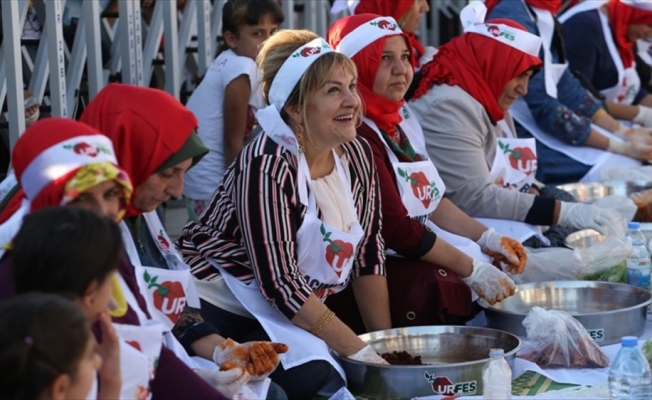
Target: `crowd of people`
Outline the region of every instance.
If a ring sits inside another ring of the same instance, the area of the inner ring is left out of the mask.
[[[625,219],[614,210],[580,203],[554,185],[578,181],[609,167],[637,165],[652,158],[652,99],[637,74],[636,42],[652,37],[652,6],[641,0],[581,1],[558,16],[562,0],[491,0],[471,2],[460,14],[464,33],[438,48],[424,46],[414,33],[429,7],[427,0],[334,2],[334,10],[348,9],[351,15],[335,21],[324,38],[307,30],[278,30],[285,17],[276,0],[227,0],[223,12],[223,47],[185,106],[162,90],[110,83],[88,105],[79,119],[47,118],[30,125],[16,143],[11,156],[12,173],[0,185],[0,383],[1,399],[79,398],[306,399],[335,393],[346,386],[346,376],[335,355],[366,363],[387,364],[383,358],[357,336],[361,333],[407,326],[464,324],[478,314],[478,298],[494,305],[515,293],[514,277],[527,271],[530,248],[563,247],[566,234],[589,227],[607,235],[624,235]],[[176,242],[168,236],[158,210],[168,199],[185,197],[189,220]]]

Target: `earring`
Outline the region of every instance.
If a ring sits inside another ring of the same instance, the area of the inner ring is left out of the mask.
[[[296,136],[298,143],[299,148],[299,152],[300,154],[304,153],[305,148],[304,143],[304,129],[302,125],[297,125],[296,130]]]

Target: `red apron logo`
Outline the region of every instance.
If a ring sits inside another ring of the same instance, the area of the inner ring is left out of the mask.
[[[425,174],[421,171],[408,174],[408,172],[398,167],[399,176],[403,178],[410,183],[410,186],[415,197],[420,200],[425,208],[428,208],[433,199],[437,202],[441,197],[439,190],[434,182],[429,182]]]
[[[530,148],[524,147],[517,147],[512,150],[509,146],[509,144],[503,144],[500,140],[498,143],[500,148],[504,153],[509,155],[510,164],[512,168],[528,175],[529,175],[535,172],[537,168],[537,160],[536,156]]]
[[[322,222],[320,229],[322,235],[323,241],[328,243],[326,249],[326,261],[332,266],[338,277],[340,277],[345,263],[353,255],[354,249],[352,244],[338,239],[334,240],[330,239],[331,232],[327,232],[323,223]],[[334,259],[337,255],[337,261]]]
[[[140,343],[136,341],[126,341],[126,343],[130,345],[132,347],[141,352],[142,352],[142,349]]]
[[[165,252],[169,252],[170,246],[170,244],[166,238],[163,231],[161,229],[158,235],[157,234],[157,239],[162,248]]]
[[[152,293],[154,306],[165,315],[169,318],[172,323],[176,323],[184,309],[186,301],[186,295],[182,284],[176,281],[165,281],[159,284],[157,281],[158,276],[151,277],[146,270],[143,276],[145,281],[148,285],[147,290],[154,288],[157,289]]]
[[[397,25],[387,20],[380,20],[382,21],[375,22],[371,22],[371,25],[376,26],[380,29],[394,31],[397,29]]]
[[[430,383],[433,391],[438,394],[442,395],[459,396],[476,394],[477,388],[477,381],[460,382],[456,383],[452,382],[449,378],[444,376],[442,377],[431,374],[426,371],[424,374],[425,379]]]
[[[63,148],[68,150],[72,150],[75,154],[88,156],[94,158],[100,153],[108,154],[112,154],[111,150],[106,147],[102,145],[98,145],[94,146],[89,144],[85,142],[81,142],[73,145],[64,145]]]

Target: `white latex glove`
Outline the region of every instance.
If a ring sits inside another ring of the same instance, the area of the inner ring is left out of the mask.
[[[623,133],[622,137],[625,141],[635,143],[648,145],[652,145],[652,129],[644,127],[640,127],[638,128],[634,128],[628,129]]]
[[[515,290],[515,285],[512,279],[493,265],[474,259],[473,262],[473,271],[470,276],[461,279],[477,293],[479,297],[483,299],[492,305],[514,294]]]
[[[639,124],[652,129],[652,108],[640,105],[638,107],[639,111],[632,121]]]
[[[252,381],[258,381],[267,378],[276,368],[280,361],[279,354],[284,353],[288,350],[287,345],[276,343],[263,341],[240,344],[230,339],[228,339],[215,348],[213,358],[216,364],[220,366],[220,369],[231,369],[234,365],[242,368],[250,374]]]
[[[644,144],[632,142],[625,141],[621,141],[614,138],[609,138],[609,145],[607,151],[622,155],[638,160],[644,161],[652,159],[652,146]]]
[[[527,260],[527,255],[522,245],[515,240],[497,233],[493,227],[484,232],[477,242],[483,251],[492,257],[506,264],[506,268],[510,273],[519,274],[523,272],[525,268]]]
[[[559,215],[558,225],[580,229],[586,229],[590,228],[595,230],[606,236],[612,236],[621,237],[625,235],[625,221],[616,211],[587,204],[577,203],[561,202],[560,214]]]
[[[232,399],[236,394],[244,385],[248,383],[251,377],[248,373],[241,368],[234,368],[226,371],[205,369],[195,369],[194,371],[205,381],[225,396]]]
[[[377,353],[371,346],[367,345],[356,353],[347,357],[350,359],[357,361],[374,364],[383,364],[388,365],[388,362],[379,355]]]

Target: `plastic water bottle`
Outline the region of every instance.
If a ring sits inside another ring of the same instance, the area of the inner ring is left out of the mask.
[[[650,291],[650,254],[647,250],[645,244],[645,237],[640,230],[640,224],[637,222],[629,222],[628,227],[627,236],[632,240],[632,248],[627,257],[627,283]]]
[[[609,399],[623,400],[626,399],[650,399],[652,396],[652,375],[649,364],[641,351],[638,347],[638,339],[633,336],[627,336],[622,338],[621,343],[622,347],[610,366],[608,382],[609,388]]]
[[[490,361],[484,366],[482,374],[483,384],[483,398],[489,400],[500,400],[511,399],[511,394],[512,372],[510,367],[504,357],[504,349],[490,349]]]

